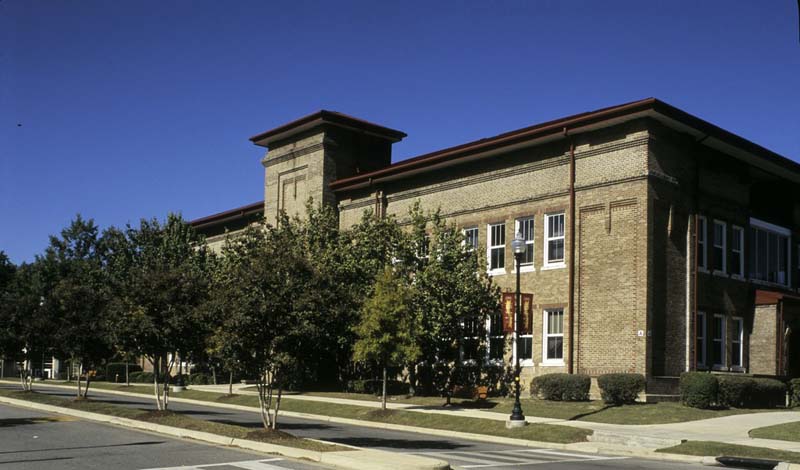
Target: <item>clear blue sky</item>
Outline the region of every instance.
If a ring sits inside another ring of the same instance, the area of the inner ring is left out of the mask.
[[[0,246],[16,263],[31,259],[78,212],[104,227],[177,211],[191,219],[259,200],[263,197],[262,150],[248,142],[249,136],[322,108],[344,112],[408,132],[409,138],[393,147],[396,160],[563,116],[651,96],[655,96],[793,159],[800,159],[800,53],[796,0],[546,1],[365,2],[287,1],[75,1],[0,0]]]

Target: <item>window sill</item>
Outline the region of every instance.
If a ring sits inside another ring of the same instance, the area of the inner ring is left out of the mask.
[[[703,273],[708,274],[709,272],[709,271],[706,267],[698,266],[697,271]]]
[[[717,277],[728,278],[729,276],[726,272],[717,270],[712,271],[712,275]]]
[[[531,360],[523,360],[521,361],[520,362],[520,367],[533,367],[534,365],[533,361]]]
[[[717,371],[729,371],[729,368],[722,365],[713,365],[712,368],[712,370]]]
[[[551,362],[546,361],[546,362],[539,363],[540,368],[541,367],[564,367],[565,365],[566,364],[562,361],[558,362],[555,361]]]
[[[738,366],[732,366],[730,370],[731,372],[746,373],[746,369],[744,367]]]
[[[790,288],[788,284],[783,284],[776,282],[767,281],[756,279],[751,278],[749,281],[755,284],[767,286],[778,287],[786,289]]]
[[[506,273],[505,269],[499,270],[501,269],[497,269],[495,270],[491,270],[487,271],[487,275],[490,276],[494,276],[505,275]]]
[[[548,264],[546,264],[539,269],[543,271],[547,270],[551,270],[560,269],[566,268],[566,264],[563,262],[560,263]]]
[[[733,273],[730,277],[730,278],[735,280],[744,282],[746,280],[743,276],[734,274]]]

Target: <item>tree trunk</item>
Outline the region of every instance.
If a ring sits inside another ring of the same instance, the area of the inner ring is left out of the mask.
[[[215,385],[217,385],[217,379],[216,372],[216,368],[212,366],[211,368],[212,374],[212,378],[214,386]]]
[[[129,373],[129,357],[126,353],[125,358],[126,362],[125,367],[125,374],[126,386],[128,387],[130,386]]]
[[[28,391],[27,384],[27,378],[24,370],[22,368],[19,373],[20,373],[20,380],[21,386],[23,391]]]
[[[83,362],[79,363],[79,369],[77,377],[77,398],[82,398],[81,382],[82,384],[81,375],[83,368],[83,364],[81,363]]]
[[[161,393],[159,387],[159,382],[158,377],[160,372],[161,366],[161,359],[159,358],[152,361],[153,365],[154,387],[154,391],[158,412],[163,410],[161,399]]]
[[[278,389],[278,393],[273,417],[272,425],[272,429],[275,430],[277,429],[278,417],[280,406],[282,394],[282,386],[279,385]]]
[[[90,386],[91,380],[91,374],[87,371],[86,383],[84,389],[83,393],[83,397],[85,400],[88,396],[88,391]]]
[[[382,403],[381,407],[384,412],[386,410],[387,392],[387,368],[385,364],[383,367],[382,396]]]
[[[266,372],[264,372],[259,377],[257,387],[259,394],[259,401],[262,424],[265,429],[270,429],[272,424],[270,415],[271,395],[271,390]]]
[[[175,355],[173,355],[172,360],[168,361],[164,357],[164,362],[167,367],[164,375],[163,384],[163,400],[164,412],[168,409],[169,399],[169,395],[170,391],[169,388],[171,381],[171,370],[174,364]]]
[[[416,364],[410,362],[407,367],[409,371],[409,394],[412,396],[416,396]]]
[[[229,375],[229,395],[233,395],[233,389],[232,391],[233,383],[233,372],[230,372]]]

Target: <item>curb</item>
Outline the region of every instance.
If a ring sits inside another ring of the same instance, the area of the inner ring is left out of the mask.
[[[402,458],[404,468],[419,470],[450,470],[448,462],[419,456],[393,453],[384,451],[359,449],[346,451],[320,452],[242,439],[232,438],[210,433],[185,429],[95,413],[42,404],[0,396],[0,403],[63,415],[71,416],[93,421],[162,434],[175,437],[191,439],[224,446],[232,446],[267,454],[275,454],[292,458],[309,460],[341,469],[362,470],[377,469],[381,470],[397,468],[397,459]]]

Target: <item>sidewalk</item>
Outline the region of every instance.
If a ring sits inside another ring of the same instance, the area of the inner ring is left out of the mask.
[[[606,439],[617,435],[617,444],[636,445],[646,441],[661,442],[690,440],[697,441],[714,441],[730,444],[754,446],[796,452],[800,452],[800,442],[750,438],[749,431],[753,429],[796,421],[800,421],[800,411],[754,413],[737,415],[671,424],[637,425],[623,425],[527,416],[528,423],[543,423],[585,428],[593,430],[598,438],[603,435]],[[507,416],[497,413],[478,409],[446,408],[388,402],[386,408],[426,413],[430,413],[505,421]],[[286,395],[289,399],[354,405],[368,407],[380,407],[380,402],[304,395]],[[193,390],[226,393],[229,385],[191,386]],[[247,385],[236,384],[233,389],[236,394],[257,395],[256,391],[244,390]],[[612,438],[605,442],[615,442]]]

